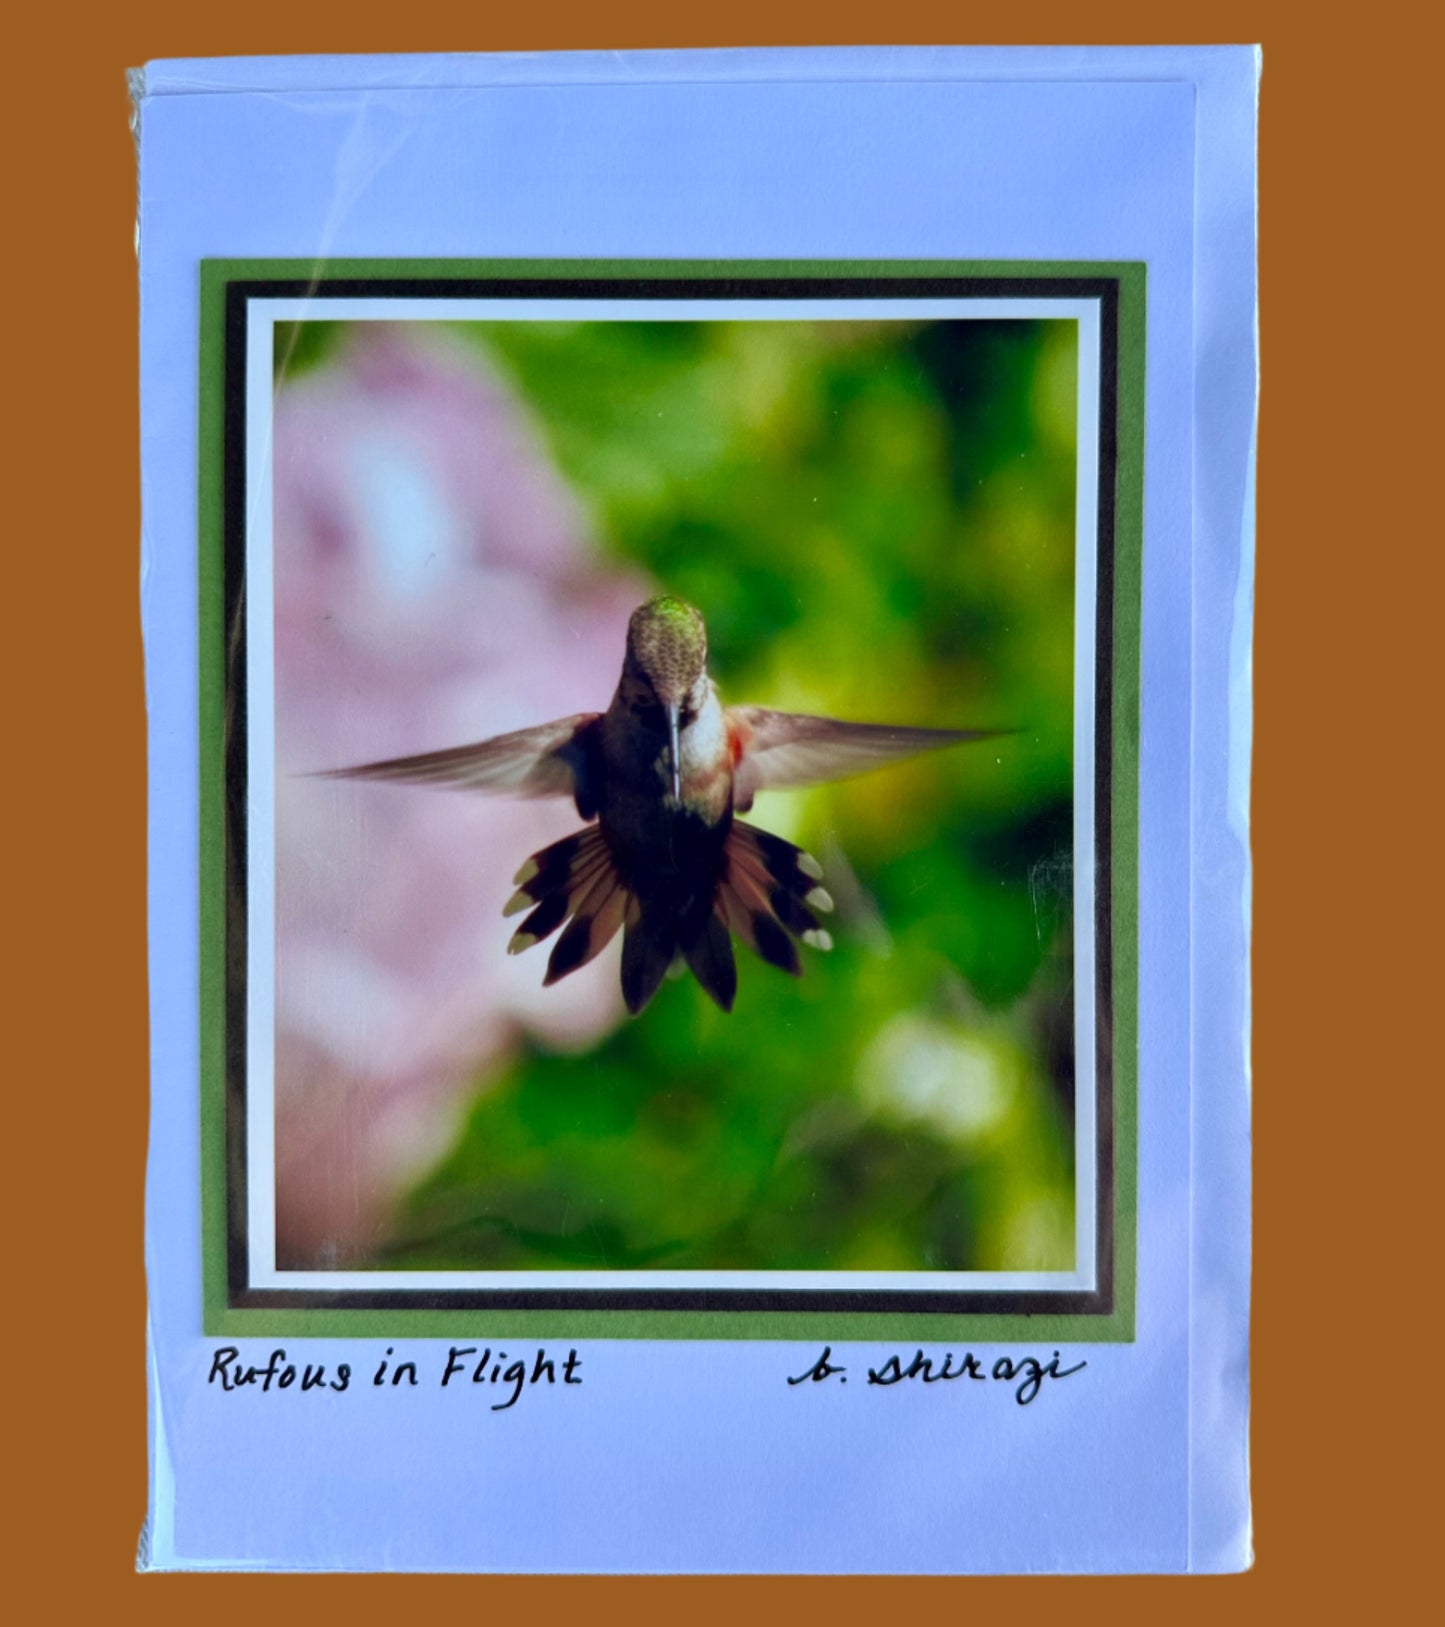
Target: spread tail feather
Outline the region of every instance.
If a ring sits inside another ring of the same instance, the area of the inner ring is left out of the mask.
[[[644,909],[634,896],[626,912],[621,972],[622,991],[628,1012],[638,1015],[653,997],[667,972],[677,951],[675,925],[669,913],[657,908]]]
[[[723,916],[715,905],[697,939],[685,952],[686,961],[703,988],[723,1011],[730,1012],[736,995],[737,975],[730,931]]]
[[[621,928],[629,895],[617,875],[601,831],[595,825],[539,851],[523,864],[515,879],[519,887],[503,913],[509,915],[531,907],[508,946],[508,953],[518,954],[550,936],[570,917],[568,925],[552,951],[544,983],[550,985],[594,959]]]
[[[517,890],[503,913],[528,912],[509,944],[509,954],[521,953],[566,926],[551,952],[543,984],[552,985],[590,962],[623,929],[621,980],[625,1005],[634,1016],[650,1002],[673,963],[685,961],[705,991],[725,1011],[732,1011],[738,976],[731,939],[734,935],[762,959],[797,977],[803,971],[795,941],[828,950],[833,942],[818,920],[834,906],[820,882],[822,869],[810,855],[780,837],[734,819],[728,835],[715,888],[709,898],[698,896],[680,913],[658,898],[644,902],[622,882],[599,826],[591,826],[536,853],[517,871]]]
[[[719,885],[719,903],[730,930],[765,961],[797,977],[803,969],[793,939],[820,949],[830,949],[833,942],[818,920],[818,914],[831,911],[834,901],[820,885],[822,869],[812,856],[781,838],[735,819],[726,845],[724,870]]]
[[[543,986],[549,986],[590,962],[610,942],[622,925],[629,895],[609,865],[577,906],[568,925],[551,952]]]

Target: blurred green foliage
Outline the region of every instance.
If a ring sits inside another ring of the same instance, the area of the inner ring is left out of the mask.
[[[723,699],[902,723],[1014,727],[1016,734],[808,793],[765,795],[749,818],[816,851],[838,903],[832,955],[808,952],[799,983],[741,954],[736,1014],[719,1014],[690,979],[666,984],[648,1011],[581,1055],[527,1048],[501,1076],[484,1079],[454,1150],[411,1195],[384,1264],[439,1268],[872,1269],[1068,1269],[1073,1263],[1071,850],[1076,351],[1074,325],[1040,320],[924,323],[486,323],[457,330],[515,389],[594,522],[599,544],[703,609]]]

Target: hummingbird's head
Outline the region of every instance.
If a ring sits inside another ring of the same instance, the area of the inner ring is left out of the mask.
[[[674,800],[682,797],[680,734],[704,706],[708,693],[706,629],[698,610],[678,599],[664,595],[638,607],[630,619],[626,654],[618,698],[644,730],[652,729],[654,719],[663,739],[661,762]]]
[[[705,677],[707,650],[705,623],[698,611],[678,598],[665,596],[651,600],[633,612],[629,625],[624,675],[644,698],[664,708],[687,710]]]

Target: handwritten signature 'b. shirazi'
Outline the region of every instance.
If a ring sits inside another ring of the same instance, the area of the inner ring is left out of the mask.
[[[956,1360],[953,1352],[946,1352],[940,1364],[918,1349],[907,1366],[897,1353],[876,1366],[867,1367],[867,1385],[889,1387],[910,1379],[930,1384],[961,1379],[1017,1383],[1015,1398],[1020,1407],[1031,1404],[1047,1380],[1061,1380],[1076,1374],[1088,1364],[1084,1360],[1068,1368],[1060,1367],[1061,1354],[1057,1349],[1046,1363],[1031,1356],[1018,1357],[1000,1356],[988,1367],[969,1351]],[[832,1361],[832,1348],[829,1344],[809,1369],[786,1380],[790,1387],[837,1378],[840,1383],[847,1383],[847,1367]]]

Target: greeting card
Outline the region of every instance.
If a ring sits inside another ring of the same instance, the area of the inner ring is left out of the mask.
[[[161,62],[138,73],[146,648],[150,713],[153,1108],[148,1191],[152,1468],[145,1568],[629,1571],[1204,1571],[1247,1565],[1249,639],[1253,540],[1255,52],[1108,50],[876,50]]]

